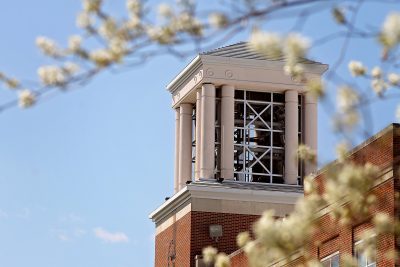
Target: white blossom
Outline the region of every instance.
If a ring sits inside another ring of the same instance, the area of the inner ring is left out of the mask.
[[[350,61],[348,65],[349,70],[354,77],[359,76],[365,75],[365,74],[367,70],[366,68],[361,62],[357,61]]]
[[[268,33],[260,31],[256,30],[258,31],[253,32],[251,35],[249,43],[249,47],[257,52],[265,55],[272,58],[277,58],[281,57],[282,53],[282,40],[280,36],[278,34],[274,33]]]
[[[230,260],[228,256],[224,253],[219,253],[216,258],[215,263],[215,267],[229,267],[230,265]]]
[[[217,250],[216,248],[209,246],[204,248],[203,248],[202,252],[203,258],[206,264],[208,264],[214,262],[216,256],[218,251]]]
[[[284,67],[284,73],[289,76],[291,76],[301,81],[303,77],[304,73],[304,69],[301,64],[293,64],[287,63]]]
[[[109,52],[111,51],[104,49],[99,49],[92,51],[89,56],[90,60],[91,60],[99,67],[105,67],[109,65],[113,62],[113,57],[112,53]]]
[[[380,79],[373,79],[371,82],[371,86],[376,94],[379,96],[383,96],[382,95],[387,88],[388,87],[384,80]]]
[[[127,45],[125,41],[119,38],[115,38],[111,40],[109,44],[109,49],[113,57],[113,61],[119,62],[122,61],[124,55],[126,54],[127,50]]]
[[[316,189],[316,185],[314,181],[315,176],[313,175],[309,175],[305,177],[303,182],[304,186],[304,190],[305,194],[310,194],[315,193]]]
[[[198,36],[202,35],[203,31],[203,26],[201,22],[196,18],[191,15],[191,14],[187,12],[182,12],[184,13],[179,14],[179,16],[175,18],[171,24],[171,27],[172,31],[180,31],[185,32],[191,35]],[[166,27],[164,28],[168,28],[170,27]]]
[[[375,67],[371,70],[371,76],[376,79],[380,79],[382,75],[382,71],[380,67],[377,66]]]
[[[250,240],[250,236],[249,232],[242,232],[238,234],[236,238],[237,245],[240,247],[244,247]]]
[[[71,35],[68,41],[68,47],[70,51],[75,52],[79,51],[81,48],[82,40],[81,36],[77,35],[73,35],[72,37]]]
[[[165,3],[161,3],[158,7],[158,14],[162,17],[168,18],[169,17],[173,16],[173,11],[170,5],[169,5]]]
[[[172,29],[169,27],[149,27],[147,30],[148,37],[155,41],[161,44],[168,44],[173,42],[174,41],[176,32]]]
[[[22,108],[27,108],[35,104],[36,100],[36,98],[34,94],[30,90],[26,89],[22,90],[21,90],[18,95],[19,99],[19,106]]]
[[[375,214],[373,220],[373,222],[378,233],[389,233],[393,231],[394,227],[393,222],[391,218],[388,214],[379,212],[380,213]]]
[[[19,87],[20,86],[20,82],[17,79],[13,78],[6,78],[5,81],[6,86],[11,89],[15,89]]]
[[[226,26],[227,25],[229,21],[226,15],[222,13],[216,12],[212,13],[208,16],[209,24],[213,27],[219,29],[217,28],[222,28]]]
[[[86,12],[83,12],[79,13],[76,19],[76,24],[79,28],[83,28],[84,29],[89,27],[93,24],[91,16],[87,13]]]
[[[359,96],[354,89],[348,86],[343,86],[338,89],[337,96],[337,105],[339,109],[339,110],[344,111],[355,108],[355,107],[359,102]]]
[[[395,73],[389,73],[387,79],[388,77],[388,80],[390,84],[395,86],[399,85],[400,81],[400,75],[399,75]]]
[[[66,79],[66,77],[64,71],[60,68],[56,66],[43,66],[38,69],[38,75],[43,84],[48,85],[60,85],[65,83]]]
[[[346,128],[351,130],[355,125],[357,125],[360,120],[360,116],[356,109],[349,109],[351,110],[346,110],[336,122],[336,129],[344,129]]]
[[[140,16],[140,14],[142,11],[142,4],[140,0],[127,0],[126,2],[126,6],[131,15],[136,16],[134,17]]]
[[[79,71],[79,66],[76,64],[72,62],[66,62],[63,67],[63,70],[69,75],[75,74],[75,73]]]
[[[101,6],[102,0],[83,0],[83,7],[84,11],[85,11],[89,13],[94,12],[98,12]]]
[[[324,96],[325,94],[325,89],[324,85],[321,80],[317,79],[313,79],[309,81],[308,81],[307,85],[306,89],[307,88],[309,94],[317,99]]]
[[[300,58],[305,56],[310,46],[310,40],[297,33],[290,33],[285,40],[284,44],[284,48],[285,54],[288,59],[295,59]]]
[[[118,29],[117,24],[115,20],[111,18],[108,18],[103,22],[99,28],[99,33],[105,38],[109,38],[113,37],[116,33]]]
[[[384,45],[391,47],[399,43],[400,41],[400,13],[392,13],[387,16],[383,25],[382,32],[382,36]]]
[[[347,142],[340,142],[336,147],[336,154],[339,162],[344,162],[345,159],[349,150],[349,146]]]
[[[56,42],[46,37],[41,36],[36,38],[36,44],[45,55],[53,56],[57,56],[60,54]]]
[[[306,145],[302,144],[301,143],[298,147],[297,152],[298,157],[303,160],[307,162],[314,163],[316,162],[316,151],[315,151]]]

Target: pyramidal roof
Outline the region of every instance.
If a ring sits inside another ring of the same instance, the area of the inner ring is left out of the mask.
[[[285,57],[273,58],[269,58],[263,54],[257,52],[249,48],[248,42],[240,42],[235,44],[225,46],[215,49],[200,53],[200,55],[218,56],[225,57],[237,58],[246,59],[262,60],[275,61],[285,61]],[[318,62],[306,59],[302,59],[299,63],[320,63]]]

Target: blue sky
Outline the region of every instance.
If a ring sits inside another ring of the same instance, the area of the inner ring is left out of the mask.
[[[29,110],[10,109],[0,115],[0,265],[10,267],[54,267],[88,266],[105,267],[153,266],[154,236],[154,226],[147,216],[172,193],[173,181],[174,113],[170,107],[171,99],[164,86],[190,61],[164,56],[152,60],[142,66],[120,74],[103,74],[84,88],[50,98]],[[46,62],[33,44],[36,36],[42,35],[51,37],[64,44],[68,36],[76,32],[74,18],[80,8],[80,2],[67,0],[38,0],[34,1],[15,0],[0,2],[0,69],[17,77],[34,78],[38,66]],[[330,110],[320,106],[319,123],[319,153],[323,163],[333,158],[332,148],[338,137],[332,133],[330,125]],[[371,109],[373,125],[371,132],[376,132],[395,120],[394,111],[398,99],[376,103]],[[351,55],[345,59],[365,59],[367,66],[372,66],[379,56],[376,46],[357,42],[350,47]],[[333,23],[318,23],[329,14],[323,13],[307,23],[307,35],[314,37],[330,31]],[[334,63],[338,42],[316,48],[312,55],[317,60],[329,64]],[[371,5],[363,10],[361,23],[380,24],[388,10]],[[266,29],[283,30],[290,27],[290,20],[269,23]],[[244,40],[247,36],[241,35],[230,42]],[[340,71],[344,76],[348,76],[345,65]],[[0,97],[5,100],[10,94],[1,92]],[[121,7],[124,1],[116,1]]]

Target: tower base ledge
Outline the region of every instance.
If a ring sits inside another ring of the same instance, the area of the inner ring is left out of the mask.
[[[246,183],[226,180],[220,183],[213,179],[200,179],[200,180],[189,184],[183,188],[154,211],[148,216],[156,225],[156,235],[166,229],[178,220],[190,212],[197,211],[204,212],[223,213],[253,215],[260,215],[266,210],[274,209],[276,217],[284,217],[292,211],[297,200],[303,196],[303,190],[302,186],[297,186],[281,184]]]

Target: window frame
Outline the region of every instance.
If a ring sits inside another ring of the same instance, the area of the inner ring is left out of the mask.
[[[336,256],[338,256],[338,265],[336,266],[340,266],[340,252],[338,251],[336,251],[332,253],[325,257],[321,259],[320,260],[320,261],[323,267],[324,262],[327,262],[325,261],[330,260],[329,264],[329,267],[332,267],[332,261],[331,259],[335,257]]]
[[[357,251],[357,246],[363,243],[365,241],[362,239],[359,240],[354,242],[353,245],[354,256],[357,260],[357,263],[359,267],[376,267],[377,263],[376,258],[376,250],[375,253],[375,259],[372,260],[367,258],[366,256],[363,256],[365,259],[366,264],[364,265],[360,265],[359,260],[359,255]],[[370,261],[372,262],[369,262]]]

